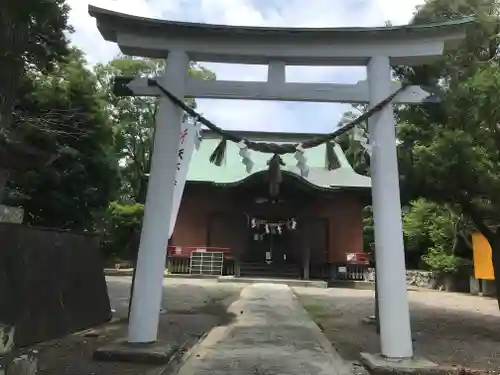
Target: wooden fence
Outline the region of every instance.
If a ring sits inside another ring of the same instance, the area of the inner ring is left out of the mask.
[[[96,235],[23,226],[18,224],[0,223],[0,322],[16,325],[15,344],[19,347],[25,346],[59,337],[106,321],[111,318],[111,311],[99,248],[99,239]]]

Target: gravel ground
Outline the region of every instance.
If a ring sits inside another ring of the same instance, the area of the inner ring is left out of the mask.
[[[155,366],[110,362],[99,362],[92,359],[94,349],[104,344],[126,336],[127,326],[125,319],[127,315],[130,283],[130,277],[107,277],[108,287],[112,308],[116,311],[114,315],[119,321],[104,325],[86,334],[73,335],[39,346],[39,375],[108,375],[113,373],[123,375],[136,375],[154,372],[160,368]],[[226,324],[232,320],[232,316],[225,312],[227,308],[238,296],[242,286],[235,284],[218,284],[214,281],[207,280],[166,279],[162,305],[163,310],[160,321],[159,334],[159,339],[182,346],[187,341],[194,343],[206,332],[219,325]]]
[[[412,327],[415,353],[442,365],[459,365],[477,369],[500,373],[500,315],[496,300],[474,296],[425,290],[409,291]],[[337,288],[325,289],[293,288],[304,305],[343,358],[353,361],[359,360],[359,352],[380,353],[379,339],[374,326],[363,323],[362,319],[374,314],[374,291],[343,289]]]

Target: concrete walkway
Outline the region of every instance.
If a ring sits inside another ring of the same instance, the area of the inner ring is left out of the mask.
[[[209,334],[193,351],[181,369],[178,375],[201,375],[205,374],[230,375],[249,375],[253,374],[266,375],[343,375],[349,373],[349,367],[340,357],[297,300],[289,286],[277,284],[254,284],[243,289],[239,300],[232,304],[228,310],[236,315],[235,321],[230,326],[214,328]]]

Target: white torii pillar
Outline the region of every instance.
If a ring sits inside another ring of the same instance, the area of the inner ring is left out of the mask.
[[[409,309],[406,285],[406,277],[400,196],[396,141],[395,121],[392,104],[390,104],[369,119],[369,132],[372,145],[371,167],[372,189],[372,201],[374,220],[376,271],[378,291],[381,350],[383,356],[396,359],[411,358],[413,354]],[[371,107],[392,94],[391,84],[391,69],[389,57],[384,56],[376,56],[371,58],[367,68],[370,103]]]
[[[165,97],[161,97],[156,123],[152,160],[138,256],[128,332],[128,343],[150,343],[156,341],[158,329],[163,287],[166,253],[169,236],[169,229],[164,227],[170,223],[176,173],[178,147],[181,130],[182,110]],[[189,67],[189,59],[186,53],[182,51],[172,51],[168,53],[165,71],[160,80],[161,84],[167,85],[173,94],[180,98],[184,97]]]

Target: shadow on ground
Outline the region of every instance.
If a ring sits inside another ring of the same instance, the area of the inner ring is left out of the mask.
[[[114,291],[115,286],[109,287],[111,300],[117,310],[116,314],[120,320],[96,328],[86,334],[72,335],[52,342],[39,345],[35,348],[39,350],[39,375],[107,375],[111,374],[130,375],[144,374],[159,367],[153,365],[141,365],[126,363],[96,361],[92,359],[93,353],[96,348],[113,341],[125,338],[127,333],[127,302],[124,296],[128,295],[127,285]],[[214,327],[230,323],[235,316],[227,312],[227,307],[238,297],[234,290],[210,290],[203,286],[191,285],[177,285],[165,288],[163,306],[165,310],[160,316],[159,339],[180,347],[186,344],[192,345],[207,332]]]
[[[448,307],[440,298],[441,292],[422,292],[435,294],[429,298],[436,298],[435,306],[415,300],[410,293],[411,320],[415,354],[426,358],[443,365],[459,365],[484,370],[496,370],[500,368],[500,315],[485,313],[475,306],[470,306],[470,311]],[[374,314],[373,292],[359,291],[342,292],[337,296],[335,291],[321,294],[310,291],[295,290],[303,305],[320,327],[342,357],[351,361],[359,360],[359,352],[380,353],[379,338],[374,325],[365,324],[362,319]],[[464,303],[474,303],[470,296],[464,296]],[[453,298],[461,299],[461,295],[457,294]]]

